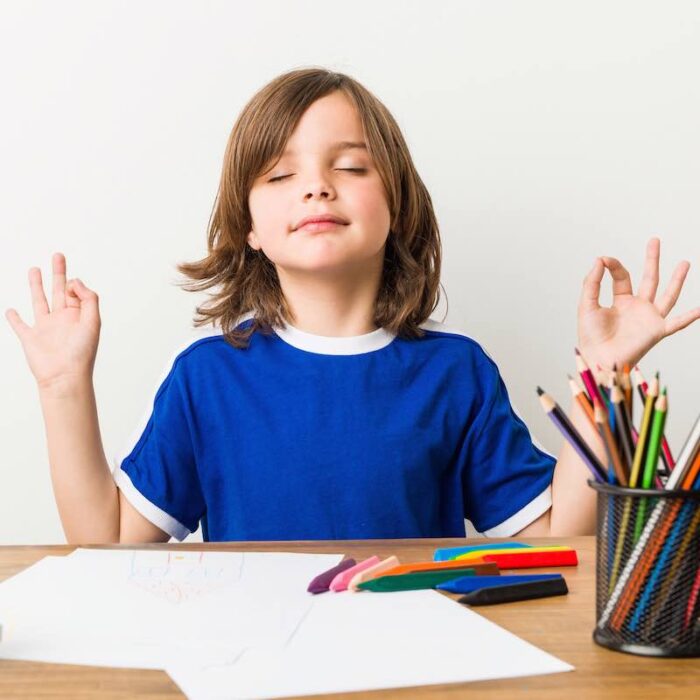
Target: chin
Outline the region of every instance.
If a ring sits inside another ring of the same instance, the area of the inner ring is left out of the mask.
[[[306,255],[303,259],[281,264],[281,267],[290,272],[320,273],[339,273],[345,270],[353,269],[367,264],[366,259],[350,258],[346,256],[336,255]]]

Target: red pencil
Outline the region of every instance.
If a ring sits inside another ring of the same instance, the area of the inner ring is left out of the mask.
[[[587,391],[592,404],[596,397],[605,406],[607,405],[599,389],[593,374],[581,354],[577,347],[575,348],[577,369]]]

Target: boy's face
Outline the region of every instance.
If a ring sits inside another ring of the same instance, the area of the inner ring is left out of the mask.
[[[362,272],[383,265],[384,249],[390,226],[390,214],[382,181],[365,148],[340,148],[335,145],[341,142],[364,143],[362,124],[355,107],[342,92],[336,91],[314,102],[302,116],[286,146],[285,153],[273,167],[254,181],[248,201],[252,219],[252,229],[248,235],[248,242],[254,249],[261,249],[275,265],[279,273],[309,272],[322,273]],[[347,223],[320,229],[316,226],[296,228],[298,223],[306,217],[325,214],[337,216]],[[350,168],[362,169],[355,173]]]

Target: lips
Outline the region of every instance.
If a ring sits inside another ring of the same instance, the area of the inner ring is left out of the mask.
[[[332,223],[340,225],[346,225],[349,223],[344,219],[334,215],[326,214],[321,215],[317,215],[306,217],[298,222],[294,230],[298,230],[308,224],[323,223]]]

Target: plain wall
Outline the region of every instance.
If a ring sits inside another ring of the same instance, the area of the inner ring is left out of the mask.
[[[216,192],[227,137],[240,110],[256,90],[280,72],[318,64],[353,75],[377,95],[396,116],[433,200],[443,236],[443,282],[449,301],[448,324],[458,326],[482,344],[499,364],[512,400],[537,439],[556,455],[563,441],[541,411],[534,388],[539,384],[568,407],[567,372],[573,372],[577,306],[581,283],[597,255],[617,256],[630,268],[636,292],[648,237],[661,237],[661,293],[678,261],[691,260],[691,271],[674,314],[700,304],[700,149],[697,137],[700,120],[700,4],[693,2],[409,2],[402,0],[335,2],[0,2],[0,163],[1,309],[15,307],[26,322],[34,324],[26,271],[37,265],[50,285],[52,252],[61,251],[67,256],[69,277],[78,276],[101,296],[102,332],[94,375],[103,440],[108,459],[120,451],[144,412],[165,362],[189,332],[195,304],[207,298],[178,289],[175,263],[200,258],[206,253],[206,228]],[[36,387],[15,334],[5,319],[0,332],[1,384],[0,543],[56,543],[65,542],[52,492],[43,422]],[[640,364],[648,378],[658,369],[671,397],[667,435],[676,454],[698,413],[700,322],[660,343]],[[432,317],[442,321],[447,307],[444,299]],[[610,284],[606,277],[603,302],[610,302]]]

